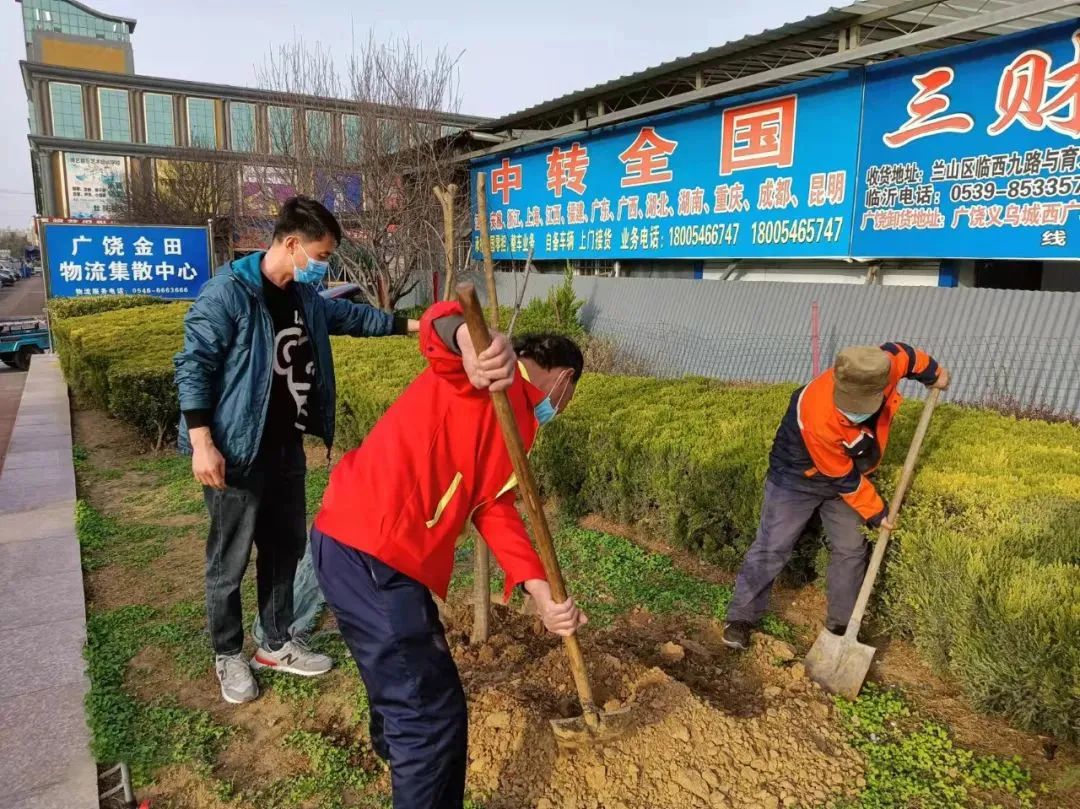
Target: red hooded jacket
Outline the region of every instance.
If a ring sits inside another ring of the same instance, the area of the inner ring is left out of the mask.
[[[463,314],[458,302],[443,302],[430,307],[420,322],[420,349],[430,364],[382,416],[359,447],[347,453],[333,471],[314,527],[344,544],[367,553],[445,597],[452,573],[456,543],[470,518],[506,573],[506,597],[517,584],[529,579],[546,579],[542,565],[532,546],[515,503],[513,470],[488,392],[471,386],[460,356],[442,342],[432,324],[441,317]],[[545,395],[519,373],[507,392],[527,451],[533,445],[538,427],[533,410]]]

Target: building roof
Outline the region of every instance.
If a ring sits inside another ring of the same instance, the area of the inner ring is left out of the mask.
[[[63,0],[68,4],[98,18],[112,22],[121,23],[127,26],[129,33],[134,32],[137,22],[135,19],[105,13],[92,8],[76,0]],[[22,2],[22,0],[16,0],[16,2]]]
[[[25,85],[29,86],[30,78],[55,79],[59,81],[81,82],[98,85],[179,93],[188,95],[325,109],[339,109],[345,111],[361,106],[357,101],[292,94],[247,87],[199,82],[133,74],[122,74],[48,65],[24,60],[20,62]],[[432,121],[443,125],[470,128],[487,125],[488,118],[440,111],[431,113]],[[379,107],[374,110],[376,114],[383,112],[389,115],[399,108]],[[363,105],[370,110],[374,105]]]
[[[774,29],[755,34],[536,104],[490,122],[485,128],[491,131],[550,129],[615,110],[624,109],[798,63],[829,54],[982,15],[1032,4],[1027,0],[861,0],[850,5],[833,8]],[[1028,29],[1080,17],[1080,4],[1061,2],[1060,8],[988,26],[981,30],[934,41],[921,46],[904,46],[891,53],[878,54],[873,62]],[[849,64],[808,71],[796,78],[810,78],[853,66]],[[791,76],[778,82],[762,81],[761,87],[793,81]]]

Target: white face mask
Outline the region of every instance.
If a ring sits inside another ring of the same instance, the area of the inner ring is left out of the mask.
[[[860,424],[868,420],[874,416],[874,413],[850,413],[841,409],[840,411],[847,419],[856,424]]]

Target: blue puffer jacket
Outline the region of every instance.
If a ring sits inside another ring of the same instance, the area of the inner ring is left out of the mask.
[[[184,349],[173,358],[181,411],[212,410],[211,432],[215,444],[231,468],[247,467],[256,459],[266,419],[273,371],[274,328],[262,291],[261,261],[265,253],[259,252],[240,258],[219,269],[203,289],[185,316]],[[310,432],[321,436],[329,448],[335,435],[336,387],[329,335],[384,336],[394,333],[395,317],[375,308],[321,297],[311,285],[296,284],[302,305],[302,312],[315,357],[315,384],[321,411],[308,428]],[[181,417],[178,442],[180,452],[192,453],[186,422]]]

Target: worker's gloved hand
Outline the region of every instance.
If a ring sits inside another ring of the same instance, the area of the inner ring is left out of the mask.
[[[504,334],[492,331],[492,342],[488,348],[477,357],[467,326],[463,324],[458,329],[455,336],[462,355],[465,370],[473,386],[479,389],[489,388],[493,392],[505,390],[512,385],[516,368],[517,360],[511,343]]]
[[[939,369],[937,380],[928,387],[933,388],[944,390],[948,389],[951,379],[951,373],[942,365]]]
[[[524,582],[525,588],[534,599],[536,603],[537,610],[547,630],[555,634],[566,637],[574,634],[577,628],[587,623],[587,616],[577,608],[572,598],[568,598],[565,602],[557,603],[553,600],[550,587],[546,581],[539,579],[534,579]]]

